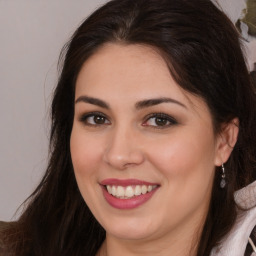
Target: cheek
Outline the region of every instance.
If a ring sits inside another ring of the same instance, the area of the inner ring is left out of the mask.
[[[83,130],[78,128],[74,127],[71,134],[70,144],[70,148],[73,167],[78,187],[83,198],[86,203],[93,213],[93,210],[98,207],[95,204],[97,198],[101,192],[100,188],[98,185],[97,173],[100,168],[99,166],[101,153],[100,149],[103,148],[98,145],[97,140],[93,139],[95,136],[86,136]],[[95,190],[96,186],[98,189]]]
[[[77,128],[73,128],[71,135],[70,144],[71,156],[74,169],[76,175],[82,176],[86,176],[91,174],[89,173],[94,173],[94,169],[96,169],[99,158],[101,154],[100,149],[101,151],[101,148],[99,144],[93,137],[94,136],[86,136],[83,131],[81,131]]]
[[[214,142],[213,137],[201,140],[198,140],[199,136],[191,137],[183,133],[183,136],[178,136],[168,141],[158,143],[150,153],[149,151],[151,162],[157,171],[161,173],[164,192],[166,196],[161,199],[162,205],[164,209],[160,214],[165,221],[165,222],[174,225],[181,222],[186,217],[198,214],[196,218],[200,221],[201,218],[207,210],[210,199],[213,179],[214,175]],[[168,211],[168,216],[164,213]]]
[[[154,165],[159,170],[160,170],[167,181],[173,183],[175,180],[175,185],[184,187],[185,186],[195,186],[202,182],[208,174],[209,180],[206,178],[205,182],[209,184],[214,168],[214,161],[215,151],[214,136],[210,134],[203,136],[194,132],[188,131],[190,132],[182,132],[181,134],[161,142],[155,144],[150,153],[150,158]]]
[[[101,148],[94,136],[86,136],[85,132],[81,129],[74,127],[71,134],[70,144],[70,148],[73,167],[77,183],[80,191],[85,201],[90,204],[91,198],[87,195],[94,195],[95,186],[98,182],[97,177],[97,170],[99,170],[99,165],[100,161],[99,160],[101,156]]]

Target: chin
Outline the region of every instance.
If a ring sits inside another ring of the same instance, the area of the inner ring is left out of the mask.
[[[131,229],[133,230],[129,231],[125,229],[123,231],[123,229],[121,230],[111,230],[110,232],[106,231],[107,235],[109,235],[115,237],[119,239],[126,240],[145,240],[152,236],[152,235],[155,232],[152,232],[140,230],[135,229],[137,230]]]
[[[120,239],[129,240],[143,240],[148,238],[155,234],[157,230],[154,230],[154,228],[151,223],[153,222],[145,223],[138,223],[135,221],[126,221],[124,220],[120,222],[116,222],[113,226],[109,223],[105,228],[107,235],[113,236]]]

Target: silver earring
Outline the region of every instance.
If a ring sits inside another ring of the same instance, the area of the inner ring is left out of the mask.
[[[226,177],[225,172],[224,164],[222,164],[221,169],[222,169],[222,173],[221,178],[220,186],[222,189],[226,186],[226,182],[225,177]]]

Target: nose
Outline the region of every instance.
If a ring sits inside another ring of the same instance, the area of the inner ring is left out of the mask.
[[[104,161],[109,165],[118,170],[123,170],[129,167],[136,166],[142,164],[144,160],[144,156],[142,148],[138,138],[138,133],[136,136],[136,132],[133,132],[132,129],[119,129],[117,130],[113,130],[108,139],[108,144],[104,152]]]

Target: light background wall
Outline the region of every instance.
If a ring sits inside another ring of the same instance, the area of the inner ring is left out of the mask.
[[[57,63],[59,54],[62,47],[69,38],[74,30],[87,15],[108,0],[0,0],[0,220],[10,220],[18,207],[34,189],[42,176],[46,166],[49,128],[49,109],[52,92],[57,80]],[[224,10],[230,13],[230,18],[235,21],[241,16],[241,10],[245,7],[246,0],[217,0]],[[251,64],[256,61],[256,41],[250,43],[255,48],[247,53],[253,60]]]
[[[46,167],[49,124],[49,108],[52,91],[57,81],[57,63],[59,54],[62,47],[69,38],[74,30],[83,19],[106,0],[0,0],[0,220],[10,220],[18,207],[33,190],[40,179]]]

